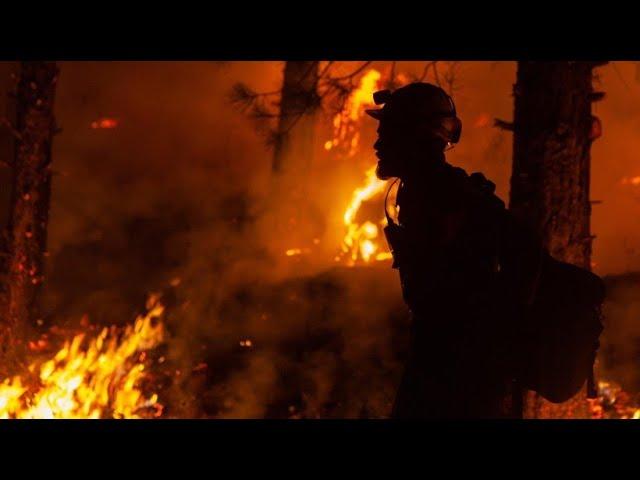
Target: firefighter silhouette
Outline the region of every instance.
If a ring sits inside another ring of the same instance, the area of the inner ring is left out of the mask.
[[[480,173],[469,174],[445,162],[445,151],[458,142],[463,128],[452,99],[442,88],[426,83],[413,83],[393,91],[385,90],[373,94],[375,103],[384,107],[366,112],[379,121],[378,138],[374,146],[378,158],[377,175],[382,179],[397,177],[400,182],[396,200],[399,211],[397,223],[387,215],[388,225],[385,232],[400,278],[403,296],[412,313],[412,344],[392,413],[395,418],[500,418],[521,416],[521,387],[537,390],[553,401],[565,401],[578,391],[591,370],[601,330],[599,307],[604,295],[600,279],[591,273],[551,259],[536,236],[514,220],[495,193],[495,185]],[[572,292],[555,287],[554,281],[569,281],[579,286]],[[564,343],[570,329],[575,338],[571,346]],[[569,309],[563,299],[577,298]]]

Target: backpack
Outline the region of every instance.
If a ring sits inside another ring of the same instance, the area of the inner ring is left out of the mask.
[[[513,341],[514,358],[518,383],[523,387],[536,392],[553,403],[562,403],[577,394],[585,382],[593,379],[593,366],[599,345],[599,337],[603,329],[601,309],[605,296],[604,282],[596,275],[589,271],[553,258],[545,250],[541,250],[533,233],[522,227],[504,208],[503,202],[494,195],[495,185],[479,173],[473,173],[468,178],[478,204],[481,200],[492,211],[506,219],[507,230],[498,235],[508,243],[499,247],[508,249],[510,258],[527,258],[510,270],[517,275],[537,277],[527,304],[521,311],[523,318],[517,319],[519,333]],[[385,196],[385,214],[388,221],[384,231],[394,258],[393,268],[398,268],[406,248],[403,228],[393,221],[386,208],[387,200],[393,184]]]
[[[577,394],[586,381],[592,378],[594,361],[599,345],[599,337],[603,329],[601,309],[605,296],[605,287],[601,278],[589,271],[555,259],[545,252],[542,256],[536,290],[531,304],[526,310],[522,339],[523,351],[520,380],[525,388],[535,391],[553,403],[560,403],[568,400]]]

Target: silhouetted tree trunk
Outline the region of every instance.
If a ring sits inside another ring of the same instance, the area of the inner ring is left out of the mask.
[[[300,242],[304,242],[312,235],[313,227],[309,222],[313,207],[309,204],[308,193],[309,174],[312,166],[315,147],[314,137],[315,133],[315,113],[320,105],[320,99],[317,92],[319,73],[319,61],[290,61],[285,63],[279,114],[273,155],[271,197],[275,203],[277,213],[279,217],[280,234],[286,236],[288,245],[295,246]]]
[[[592,115],[591,103],[603,97],[603,93],[592,91],[592,69],[601,63],[591,62],[518,62],[517,79],[514,89],[515,109],[513,123],[499,122],[499,126],[514,130],[513,167],[511,180],[510,209],[538,233],[554,258],[588,269],[591,265],[592,236],[590,232],[591,205],[589,195],[590,173],[590,149],[592,141],[602,134],[600,121]],[[533,416],[584,415],[586,410],[575,405],[566,407],[549,405],[540,398],[534,398],[533,412],[529,400],[527,409]],[[584,399],[584,392],[578,395]]]
[[[4,328],[6,324],[5,319],[8,296],[8,257],[7,230],[11,184],[11,171],[9,167],[13,156],[13,149],[14,139],[13,132],[8,127],[8,119],[0,125],[0,353],[2,349]],[[14,114],[10,113],[10,105],[6,102],[9,98],[8,94],[16,86],[12,78],[15,69],[15,65],[7,63],[0,65],[0,92],[4,92],[0,97],[1,110],[0,114],[14,119]],[[0,374],[2,373],[0,364]]]
[[[309,157],[312,153],[309,148],[313,138],[313,122],[308,121],[319,105],[320,99],[317,92],[319,61],[290,61],[285,64],[277,131],[275,142],[273,165],[273,172],[282,175],[302,170],[309,165]],[[292,134],[295,127],[295,136]],[[298,156],[303,153],[302,159]]]
[[[39,318],[39,298],[44,276],[44,255],[46,248],[47,232],[51,187],[51,172],[50,168],[52,141],[56,129],[53,109],[58,70],[55,62],[22,62],[17,81],[15,101],[16,116],[15,125],[9,125],[15,137],[14,155],[10,165],[12,172],[12,188],[7,228],[5,237],[4,288],[5,300],[1,314],[3,330],[3,344],[5,348]]]

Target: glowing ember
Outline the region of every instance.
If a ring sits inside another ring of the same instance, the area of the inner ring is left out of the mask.
[[[366,172],[366,181],[364,186],[355,190],[352,195],[352,199],[343,216],[343,221],[347,231],[342,243],[342,254],[348,258],[348,264],[352,265],[359,261],[367,263],[373,259],[377,261],[387,260],[391,258],[391,253],[386,250],[386,244],[380,238],[380,232],[385,224],[385,218],[380,219],[376,224],[368,220],[360,224],[355,220],[362,203],[371,199],[377,195],[381,195],[385,191],[386,182],[377,178],[375,174],[375,165]],[[341,260],[340,255],[335,260]]]
[[[91,129],[112,129],[117,127],[119,123],[117,119],[111,118],[101,118],[91,123]]]
[[[163,340],[164,328],[159,319],[165,309],[156,296],[151,296],[147,304],[148,313],[137,318],[133,325],[129,325],[119,334],[115,327],[103,329],[99,335],[87,342],[84,334],[79,334],[69,341],[49,360],[42,363],[33,362],[29,367],[29,371],[38,377],[37,385],[27,387],[27,381],[19,375],[0,383],[0,418],[36,418],[41,419],[64,418],[141,418],[143,409],[150,409],[154,416],[161,416],[163,406],[158,403],[157,393],[146,398],[139,386],[146,376],[145,369],[146,351],[158,345]]]
[[[45,349],[49,346],[49,344],[45,337],[43,336],[44,337],[35,341],[30,341],[28,342],[28,346],[31,351],[41,351]]]
[[[490,115],[486,113],[481,113],[475,120],[473,124],[474,128],[482,128],[487,126],[490,125],[491,119]]]
[[[381,252],[377,254],[375,258],[377,260],[375,261],[380,261],[391,260],[393,257],[391,252],[387,251],[388,252]]]
[[[625,177],[621,180],[621,184],[625,185],[640,186],[640,176],[636,176],[634,177]]]
[[[357,153],[360,139],[359,126],[359,121],[364,115],[365,109],[373,105],[373,93],[379,89],[379,82],[381,78],[381,73],[375,69],[371,69],[361,77],[359,86],[350,93],[341,112],[335,115],[333,122],[334,131],[333,135],[333,139],[325,142],[324,147],[327,151],[340,147],[344,150],[346,157],[352,157]]]
[[[252,341],[249,339],[245,339],[247,340],[241,340],[239,343],[241,347],[247,348],[251,348],[253,345]]]
[[[285,251],[284,254],[288,257],[296,257],[300,255],[308,255],[312,252],[310,248],[289,248],[291,249]],[[318,239],[314,239],[313,242],[314,245],[318,245],[319,241],[317,243],[316,240]]]

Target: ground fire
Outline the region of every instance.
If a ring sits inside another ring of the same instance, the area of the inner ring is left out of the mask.
[[[148,365],[146,352],[162,342],[164,329],[161,320],[164,309],[157,296],[151,296],[147,303],[147,313],[138,317],[133,324],[120,331],[115,328],[104,328],[97,335],[92,337],[84,333],[78,334],[66,342],[51,358],[35,361],[28,366],[29,374],[15,376],[0,383],[0,418],[37,419],[76,418],[94,419],[103,418],[136,418],[161,416],[163,409],[155,392],[147,396],[142,390]]]

